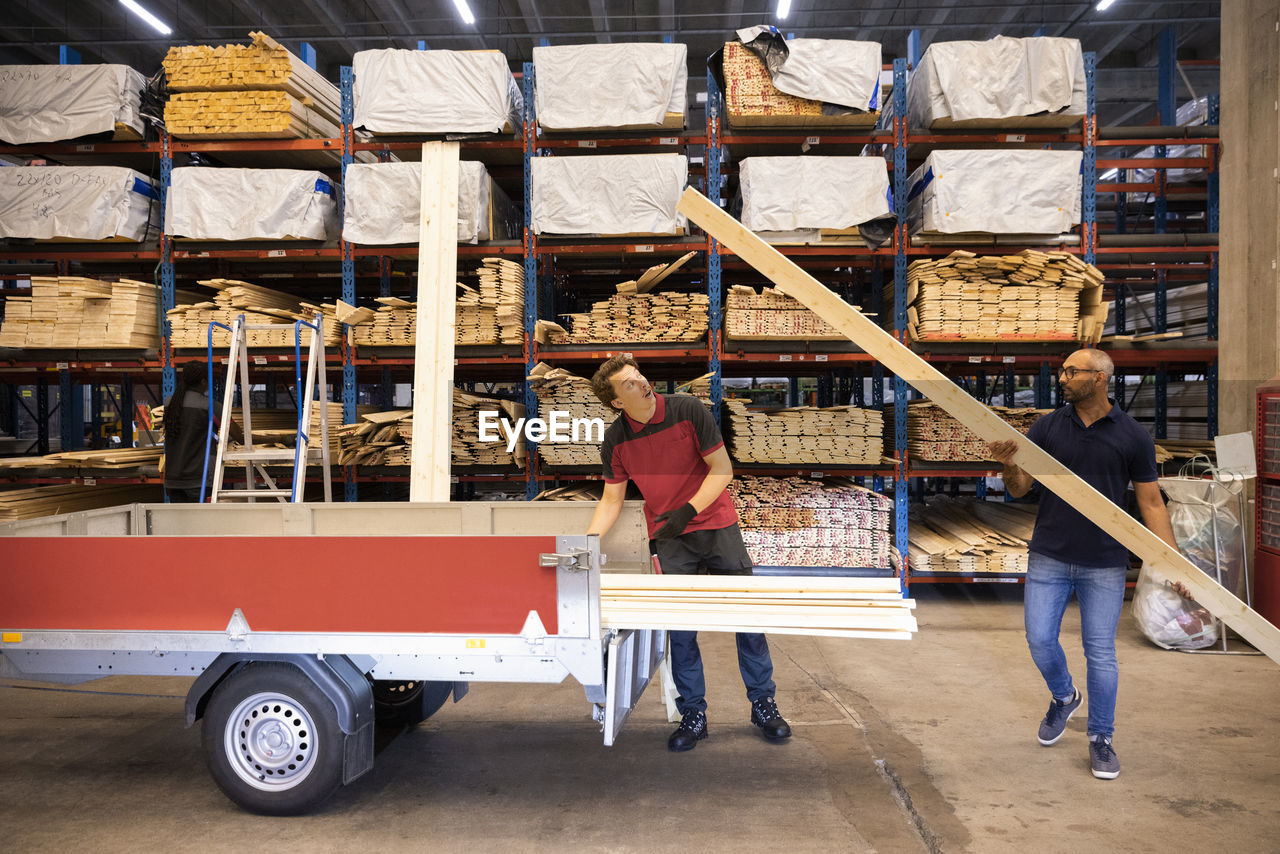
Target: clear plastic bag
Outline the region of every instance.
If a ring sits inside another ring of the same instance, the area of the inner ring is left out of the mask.
[[[1175,537],[1184,556],[1209,576],[1237,595],[1245,573],[1245,556],[1239,495],[1241,486],[1239,481],[1190,476],[1197,463],[1193,460],[1178,477],[1160,479],[1159,484],[1169,499],[1168,508]],[[1175,649],[1200,649],[1216,644],[1221,632],[1219,622],[1198,602],[1183,595],[1168,578],[1144,565],[1140,573],[1133,600],[1133,614],[1142,633],[1159,646]]]

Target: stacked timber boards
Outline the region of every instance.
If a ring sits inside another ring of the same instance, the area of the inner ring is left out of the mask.
[[[939,462],[991,462],[985,442],[940,407],[927,400],[909,402],[908,407],[908,449],[911,460]],[[991,410],[1024,435],[1035,421],[1050,411],[1031,408],[1013,408],[993,406]],[[884,408],[885,442],[893,443],[894,403]]]
[[[613,628],[746,632],[908,640],[917,629],[912,600],[902,598],[897,578],[781,578],[742,576],[705,576],[602,573],[600,601],[602,627]]]
[[[332,306],[323,307],[308,304],[291,295],[242,281],[225,279],[208,279],[197,283],[217,291],[213,300],[180,306],[167,313],[172,330],[171,346],[181,348],[202,348],[208,345],[210,324],[216,322],[231,327],[239,316],[244,315],[247,324],[274,324],[276,329],[248,330],[246,338],[249,347],[292,347],[295,342],[294,320],[314,322],[317,312],[323,315],[324,342],[326,346],[336,346],[340,339],[340,327]],[[213,332],[214,347],[226,348],[230,343],[230,333],[225,329],[214,327]],[[308,343],[307,331],[303,329],[303,346]]]
[[[730,452],[734,460],[743,463],[804,464],[821,465],[878,465],[884,462],[883,418],[880,411],[849,406],[820,408],[804,407],[765,411],[749,411],[747,400],[732,398],[723,401],[729,415],[727,434]]]
[[[792,340],[796,338],[825,341],[846,341],[847,338],[798,301],[772,288],[765,287],[762,293],[757,293],[753,287],[735,285],[730,288],[727,298],[725,320],[725,334],[727,338],[739,340]]]
[[[0,347],[39,349],[113,348],[155,350],[159,345],[157,290],[153,284],[125,279],[112,283],[89,278],[68,276],[58,277],[33,276],[31,297],[8,297],[5,302],[4,322],[0,329]],[[195,295],[180,290],[174,295],[178,303],[189,303],[196,299]]]
[[[490,412],[513,423],[524,416],[524,405],[509,400],[476,396],[454,389],[453,394],[451,463],[453,467],[495,466],[506,468],[524,468],[525,448],[523,440],[517,442],[513,451],[507,451],[507,439],[505,435],[498,441],[481,441],[479,434],[479,417],[481,412]],[[358,423],[341,425],[336,431],[340,443],[339,464],[371,466],[378,465],[406,466],[412,463],[413,410],[363,413]]]
[[[1032,504],[991,502],[975,499],[952,499],[935,495],[922,504],[913,504],[909,514],[909,562],[912,572],[953,573],[1025,573],[1027,569],[1027,545],[1031,539],[1038,507]]]
[[[559,368],[554,368],[545,363],[539,363],[532,370],[527,378],[537,396],[539,413],[565,412],[570,419],[599,419],[607,427],[619,414],[601,403],[592,390],[588,379]],[[599,437],[583,436],[578,441],[562,442],[545,442],[539,445],[538,456],[542,466],[550,468],[590,468],[598,470],[601,465],[599,442]]]
[[[98,485],[62,484],[56,485],[0,491],[0,522],[33,518],[141,502],[153,502],[163,498],[162,486],[155,484]]]

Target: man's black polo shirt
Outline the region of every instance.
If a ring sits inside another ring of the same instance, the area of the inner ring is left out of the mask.
[[[689,395],[663,395],[655,393],[656,410],[647,424],[640,424],[623,413],[607,429],[600,449],[605,481],[612,484],[634,481],[644,498],[644,511],[650,536],[661,526],[653,520],[660,514],[679,508],[694,496],[710,469],[703,457],[722,447],[724,443],[716,423],[701,401]],[[737,523],[738,517],[727,489],[687,525],[685,532],[724,528]]]
[[[1028,431],[1028,438],[1116,504],[1123,507],[1129,482],[1144,483],[1157,481],[1153,439],[1139,423],[1113,403],[1109,413],[1085,428],[1071,403],[1040,418]],[[1129,561],[1127,549],[1063,500],[1037,483],[1036,488],[1040,495],[1040,507],[1029,549],[1061,561],[1092,567],[1125,566]]]

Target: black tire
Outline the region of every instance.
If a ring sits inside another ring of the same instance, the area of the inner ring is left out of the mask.
[[[398,726],[412,726],[431,716],[444,704],[452,690],[452,683],[391,680],[373,680],[373,692],[376,720],[379,725]]]
[[[251,812],[266,815],[297,815],[309,812],[341,786],[344,740],[333,704],[309,678],[293,665],[274,662],[250,663],[227,678],[214,690],[204,717],[202,741],[211,774],[221,790],[236,804]]]

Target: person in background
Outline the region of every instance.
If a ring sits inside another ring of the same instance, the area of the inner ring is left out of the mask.
[[[207,428],[210,404],[207,392],[208,380],[208,368],[206,362],[192,361],[184,364],[179,372],[174,393],[165,403],[163,420],[165,457],[164,486],[170,503],[198,503],[204,500],[201,489],[206,457]],[[233,421],[231,428],[232,438],[242,440],[242,433]]]
[[[732,465],[716,422],[701,401],[689,395],[657,395],[632,357],[618,354],[602,364],[591,380],[593,391],[604,404],[620,413],[606,432],[601,448],[605,485],[587,534],[605,535],[619,517],[629,480],[634,481],[642,494],[648,532],[663,572],[669,574],[696,574],[702,564],[713,574],[750,575],[753,566],[739,530],[737,512],[726,489],[733,477]],[[680,694],[676,701],[683,720],[667,741],[670,751],[688,751],[708,735],[704,675],[696,631],[669,631],[673,681]],[[790,727],[776,708],[772,661],[764,634],[739,632],[736,636],[739,667],[752,707],[750,720],[767,740],[778,741],[791,736]]]
[[[1002,463],[1005,488],[1014,498],[1023,496],[1036,486],[1041,501],[1030,545],[1025,592],[1024,622],[1029,650],[1053,697],[1039,728],[1038,739],[1045,746],[1058,742],[1083,699],[1072,678],[1059,638],[1064,611],[1073,591],[1079,602],[1083,648],[1087,662],[1088,730],[1092,775],[1111,780],[1119,775],[1119,761],[1112,744],[1119,673],[1115,647],[1117,627],[1124,599],[1129,556],[1126,548],[1055,494],[1036,485],[1029,474],[1012,461],[1019,445],[1013,440],[988,444],[990,457]],[[1153,440],[1146,430],[1106,396],[1114,368],[1111,358],[1099,349],[1080,349],[1067,356],[1058,375],[1066,405],[1034,422],[1027,437],[1114,503],[1123,506],[1128,487],[1132,482],[1144,524],[1155,534],[1177,549],[1170,519],[1158,486]]]

